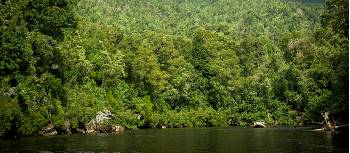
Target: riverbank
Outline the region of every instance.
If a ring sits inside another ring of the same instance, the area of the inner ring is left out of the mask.
[[[81,120],[77,120],[77,115],[73,118],[66,117],[61,121],[53,120],[41,126],[40,130],[34,131],[31,135],[37,136],[42,135],[47,136],[68,134],[75,133],[118,133],[127,130],[137,129],[172,128],[182,128],[205,127],[217,127],[240,126],[253,126],[254,121],[260,120],[264,120],[267,126],[283,125],[296,126],[302,126],[301,121],[291,117],[287,120],[280,119],[278,120],[273,120],[269,117],[270,115],[261,113],[257,114],[245,114],[231,113],[227,110],[215,110],[209,107],[205,108],[193,109],[185,111],[168,111],[161,113],[152,112],[145,109],[139,113],[133,113],[129,111],[121,112],[115,112],[107,110],[99,111],[90,115],[89,119]],[[4,133],[4,137],[13,137],[30,136],[28,135],[19,135],[13,132]]]

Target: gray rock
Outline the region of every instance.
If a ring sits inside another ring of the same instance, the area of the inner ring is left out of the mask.
[[[105,111],[99,112],[97,114],[95,120],[95,122],[99,124],[105,122],[103,121],[108,120],[116,117],[108,110],[103,110]]]
[[[265,122],[263,121],[256,121],[258,122],[254,122],[253,125],[254,128],[265,128]]]
[[[78,133],[85,133],[85,130],[83,129],[77,128],[74,130]]]
[[[96,132],[97,128],[97,127],[95,123],[95,119],[91,120],[90,122],[85,125],[86,133],[91,133]]]
[[[124,131],[124,127],[116,125],[112,125],[112,131],[114,132],[118,132],[116,133]]]
[[[54,128],[53,124],[50,123],[50,124],[45,127],[40,131],[39,130],[39,135],[46,136],[58,135],[57,134],[57,132]]]
[[[107,121],[116,117],[108,110],[104,110],[97,113],[96,117],[89,122],[85,125],[86,133],[95,133],[97,132],[104,133],[119,132],[124,131],[124,127],[118,126],[119,125],[108,124]]]

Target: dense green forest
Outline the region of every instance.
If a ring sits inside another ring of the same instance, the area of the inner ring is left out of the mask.
[[[305,125],[321,121],[320,112],[329,111],[337,121],[348,122],[348,96],[349,91],[348,68],[348,0],[328,0],[321,3],[279,0],[81,0],[0,0],[0,135],[11,136],[16,135],[20,136],[33,135],[51,122],[56,128],[64,127],[64,121],[69,120],[74,128],[80,128],[95,116],[98,111],[109,110],[117,117],[110,122],[132,129],[167,126],[168,127],[199,127],[241,125],[251,125],[254,121],[263,120],[270,125]]]

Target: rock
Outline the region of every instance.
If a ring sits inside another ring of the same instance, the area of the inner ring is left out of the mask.
[[[92,130],[86,130],[86,133],[96,133],[98,131]]]
[[[74,130],[78,133],[85,133],[85,130],[83,129],[77,128]]]
[[[95,118],[96,119],[93,119],[88,123],[85,125],[86,133],[93,133],[97,132],[104,133],[119,132],[124,131],[124,127],[116,125],[110,124],[109,125],[107,121],[116,117],[108,110],[103,110],[105,111],[98,112]]]
[[[97,124],[96,129],[97,132],[102,133],[110,133],[112,130],[112,125],[106,124]]]
[[[167,127],[165,126],[161,126],[162,129],[165,129]]]
[[[46,136],[58,135],[57,134],[57,132],[54,128],[53,124],[50,123],[49,125],[45,127],[40,131],[39,130],[39,135]]]
[[[116,117],[108,110],[103,110],[105,111],[99,112],[97,114],[95,120],[95,122],[99,124],[105,121],[106,120],[108,120]]]
[[[124,131],[124,127],[118,125],[108,124],[99,124],[95,127],[97,127],[96,130],[97,132],[102,133],[114,133],[112,132],[118,133]]]
[[[253,125],[254,128],[265,128],[265,124],[264,121],[257,121],[259,122],[254,122]]]
[[[112,125],[112,131],[114,132],[118,132],[116,133],[124,131],[124,127],[116,125]]]
[[[69,134],[73,133],[71,131],[71,124],[69,120],[67,119],[65,119],[64,124],[64,129],[65,133]]]
[[[97,128],[95,122],[94,118],[93,120],[92,120],[88,123],[85,125],[85,128],[87,133],[91,133],[95,132]]]

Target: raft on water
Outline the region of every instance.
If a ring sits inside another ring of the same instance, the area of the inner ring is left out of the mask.
[[[265,123],[262,121],[257,121],[259,122],[254,122],[253,127],[256,128],[265,128]]]

